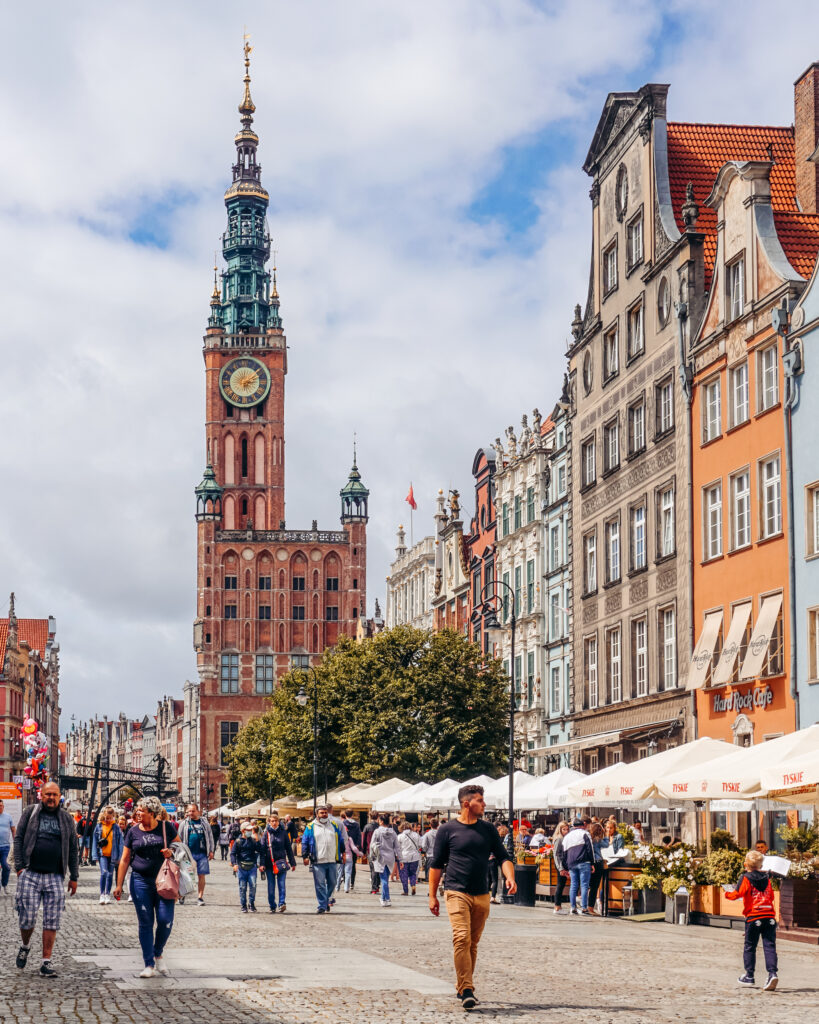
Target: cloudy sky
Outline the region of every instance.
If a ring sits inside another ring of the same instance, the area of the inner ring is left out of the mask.
[[[225,221],[222,195],[229,178],[241,91],[243,26],[252,32],[254,97],[289,352],[287,407],[287,527],[335,527],[356,431],[361,472],[371,491],[368,596],[381,599],[410,480],[418,500],[414,536],[428,532],[437,488],[459,487],[469,515],[472,455],[536,405],[547,412],[559,393],[573,304],[586,297],[590,222],[589,182],[580,168],[607,93],[670,81],[670,119],[791,124],[793,80],[815,58],[819,16],[810,5],[790,4],[787,24],[767,33],[771,5],[701,2],[536,2],[532,0],[382,0],[153,3],[6,5],[0,51],[0,258],[3,306],[0,417],[0,594],[16,590],[20,616],[56,615],[61,646],[63,723],[96,713],[142,715],[196,674],[191,644],[195,578],[194,487],[202,476],[204,447],[201,339],[208,310],[213,252]]]

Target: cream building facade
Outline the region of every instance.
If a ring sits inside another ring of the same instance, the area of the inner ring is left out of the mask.
[[[387,629],[406,624],[419,629],[431,629],[433,625],[432,600],[434,595],[435,565],[435,539],[429,534],[407,549],[404,526],[399,526],[397,534],[396,557],[390,567],[390,573],[387,578],[386,619]]]

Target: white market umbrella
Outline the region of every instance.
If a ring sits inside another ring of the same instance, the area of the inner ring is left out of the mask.
[[[507,775],[494,782],[485,789],[484,796],[487,809],[494,810],[508,810],[509,796],[509,776]],[[519,806],[517,798],[518,789],[534,781],[535,777],[525,772],[519,770],[514,772],[514,805]]]
[[[778,763],[765,768],[761,773],[761,782],[762,790],[767,793],[769,799],[795,804],[804,804],[819,805],[819,743],[816,749],[795,757],[785,757]]]
[[[430,800],[430,810],[441,810],[460,811],[460,808],[457,795],[460,788],[467,785],[478,785],[483,787],[484,791],[496,781],[486,775],[479,775],[460,783],[455,783],[453,787],[444,788]]]
[[[661,795],[673,799],[684,800],[745,799],[764,795],[761,778],[763,770],[781,764],[785,759],[811,753],[819,747],[819,724],[814,726],[745,748],[739,748],[725,756],[716,758],[695,767],[671,772],[656,780],[656,788]]]
[[[551,804],[550,797],[557,791],[566,791],[569,785],[583,778],[583,774],[567,767],[562,767],[543,776],[537,777],[530,782],[521,785],[515,792],[515,803],[520,809],[537,810],[544,809],[550,806],[561,806],[561,804]]]
[[[396,777],[383,781],[363,791],[358,789],[353,799],[352,795],[349,802],[359,806],[372,807],[374,803],[383,798],[391,796],[410,787],[411,783]],[[343,799],[340,806],[344,806]]]
[[[613,806],[622,807],[638,804],[642,801],[656,798],[658,793],[656,786],[657,779],[673,771],[682,771],[698,767],[734,752],[736,748],[729,743],[707,737],[703,737],[671,748],[627,764],[611,781],[611,801]]]
[[[409,803],[413,798],[422,794],[430,787],[428,783],[421,782],[398,791],[394,794],[381,798],[372,804],[372,810],[382,812],[387,812],[404,811]]]
[[[447,778],[431,786],[425,790],[404,801],[406,805],[402,810],[412,813],[422,813],[432,810],[429,802],[433,797],[446,788],[459,785],[454,780]]]
[[[568,806],[613,806],[611,795],[614,779],[626,769],[627,765],[623,762],[615,762],[567,786]]]

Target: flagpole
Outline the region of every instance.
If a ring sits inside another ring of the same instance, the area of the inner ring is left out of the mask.
[[[411,530],[410,528],[411,536],[411,543],[410,547],[412,548],[414,545],[414,541],[413,518],[413,513],[414,511],[411,505],[410,510],[410,518]]]

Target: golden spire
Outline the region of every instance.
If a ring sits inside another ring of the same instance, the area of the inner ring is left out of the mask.
[[[217,282],[218,267],[215,260],[214,269],[214,277],[213,290],[211,298],[211,305],[217,305],[221,304],[220,299],[220,295]]]
[[[245,73],[244,80],[244,93],[242,101],[238,109],[242,116],[241,119],[245,127],[249,127],[252,120],[252,116],[256,109],[251,97],[250,90],[250,77],[249,73],[250,57],[252,50],[249,40],[249,34],[244,34]]]
[[[274,249],[274,261],[273,266],[271,298],[279,298],[277,287],[277,269],[276,265],[277,255],[277,251]]]

